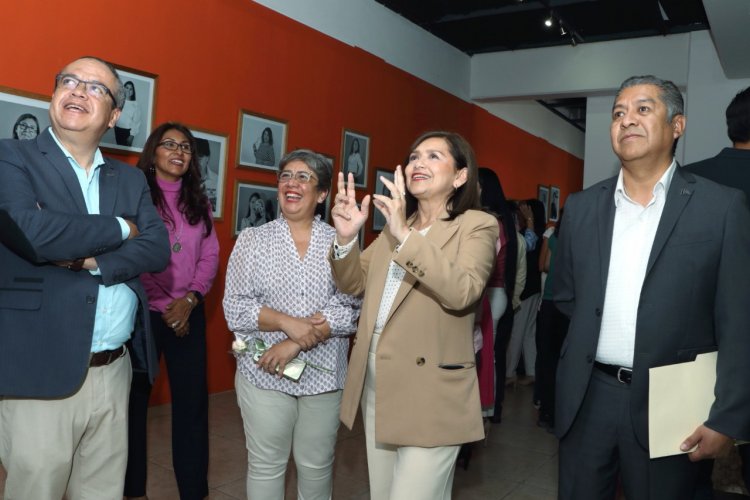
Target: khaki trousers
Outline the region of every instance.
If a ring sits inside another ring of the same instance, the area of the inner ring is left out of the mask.
[[[82,387],[74,394],[66,398],[50,400],[8,398],[0,399],[0,459],[7,472],[4,500],[59,500],[65,495],[68,500],[122,500],[127,453],[127,423],[129,390],[132,374],[130,359],[128,353],[106,366],[89,369]]]

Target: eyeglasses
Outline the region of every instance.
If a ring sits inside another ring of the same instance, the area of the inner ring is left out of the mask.
[[[102,100],[108,95],[116,105],[117,101],[112,93],[107,86],[100,82],[96,81],[90,81],[82,80],[70,74],[58,74],[56,78],[56,83],[58,88],[63,88],[69,90],[76,90],[80,84],[84,84],[84,88],[88,95],[97,99]]]
[[[17,125],[18,130],[19,128],[21,132],[31,131],[37,131],[37,127],[34,123],[28,124],[22,122]]]
[[[286,183],[290,181],[294,178],[298,182],[302,184],[306,184],[311,182],[313,180],[317,180],[317,178],[311,173],[307,171],[297,171],[283,170],[277,174],[279,184],[280,183]]]
[[[192,154],[192,146],[188,143],[178,143],[172,140],[166,140],[158,144],[158,146],[161,146],[170,151],[176,151],[179,149],[186,154]]]

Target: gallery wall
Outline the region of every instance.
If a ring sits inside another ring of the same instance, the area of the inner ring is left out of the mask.
[[[568,194],[580,189],[582,181],[582,160],[497,118],[481,108],[444,92],[360,49],[342,43],[247,0],[203,0],[194,2],[133,0],[125,5],[107,1],[72,10],[70,4],[30,0],[19,4],[13,0],[0,0],[0,8],[8,18],[0,35],[0,87],[49,96],[56,72],[72,59],[87,54],[99,56],[125,68],[157,75],[154,125],[171,119],[228,138],[223,217],[215,224],[221,247],[220,271],[211,293],[207,296],[209,391],[216,392],[232,388],[235,364],[228,352],[231,338],[222,315],[223,273],[234,242],[233,221],[236,181],[275,187],[275,175],[269,170],[238,168],[238,120],[242,109],[284,121],[287,127],[287,150],[305,146],[335,158],[334,170],[340,169],[342,129],[351,129],[370,137],[369,169],[366,189],[360,190],[359,197],[373,190],[375,169],[393,169],[405,156],[412,139],[427,129],[450,129],[464,134],[474,147],[480,164],[497,171],[509,198],[535,198],[538,184],[560,186],[563,203]],[[166,402],[169,393],[162,377],[154,392],[153,402]],[[138,159],[135,153],[110,153],[132,164]],[[365,238],[370,242],[375,236],[368,221]]]

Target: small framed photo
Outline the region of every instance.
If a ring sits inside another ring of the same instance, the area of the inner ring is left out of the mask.
[[[392,171],[376,169],[375,186],[375,194],[382,194],[380,195],[390,196],[390,190],[385,185],[380,178],[381,176],[393,182],[394,180],[395,173]],[[373,231],[382,231],[385,226],[386,222],[385,216],[371,203],[371,209],[373,212]]]
[[[549,215],[549,205],[550,191],[548,187],[543,185],[538,185],[538,200],[541,201],[544,206],[545,220],[545,224]]]
[[[336,184],[337,179],[334,173],[335,160],[334,157],[323,153],[318,153],[322,156],[331,164],[332,182],[326,198],[323,203],[316,205],[315,215],[320,215],[322,221],[331,224],[330,215],[331,194]]]
[[[252,167],[270,170],[275,170],[286,151],[286,145],[287,125],[284,121],[241,110],[239,120],[239,166]]]
[[[363,224],[360,229],[358,235],[358,239],[359,243],[360,251],[362,251],[366,248],[365,239],[365,224]],[[358,208],[362,208],[360,204],[358,204]]]
[[[50,125],[49,116],[49,98],[39,95],[27,93],[4,87],[0,87],[0,139],[12,138],[22,140],[34,139]]]
[[[191,131],[196,139],[197,145],[196,155],[198,160],[203,185],[212,207],[212,213],[214,220],[221,220],[223,216],[223,208],[227,154],[227,135],[212,133],[191,127]]]
[[[342,171],[347,179],[350,172],[354,175],[355,183],[356,187],[367,188],[368,157],[369,159],[370,142],[369,137],[360,133],[345,129],[343,132],[342,147]]]
[[[156,75],[118,66],[116,67],[125,90],[125,103],[119,118],[112,129],[108,130],[104,135],[100,145],[107,148],[133,152],[142,152],[145,143],[153,127],[153,122],[157,81]]]
[[[244,229],[250,227],[257,227],[265,223],[275,219],[278,215],[278,209],[277,188],[273,187],[251,184],[238,181],[235,187],[234,232],[235,238]]]
[[[556,186],[550,186],[549,218],[549,221],[557,222],[559,218],[560,204],[560,188]]]

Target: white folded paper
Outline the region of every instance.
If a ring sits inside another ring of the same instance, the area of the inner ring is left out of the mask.
[[[686,453],[680,450],[681,443],[708,419],[710,409],[715,399],[714,391],[716,375],[717,352],[698,354],[695,361],[653,368],[649,369],[649,443],[650,459]]]

